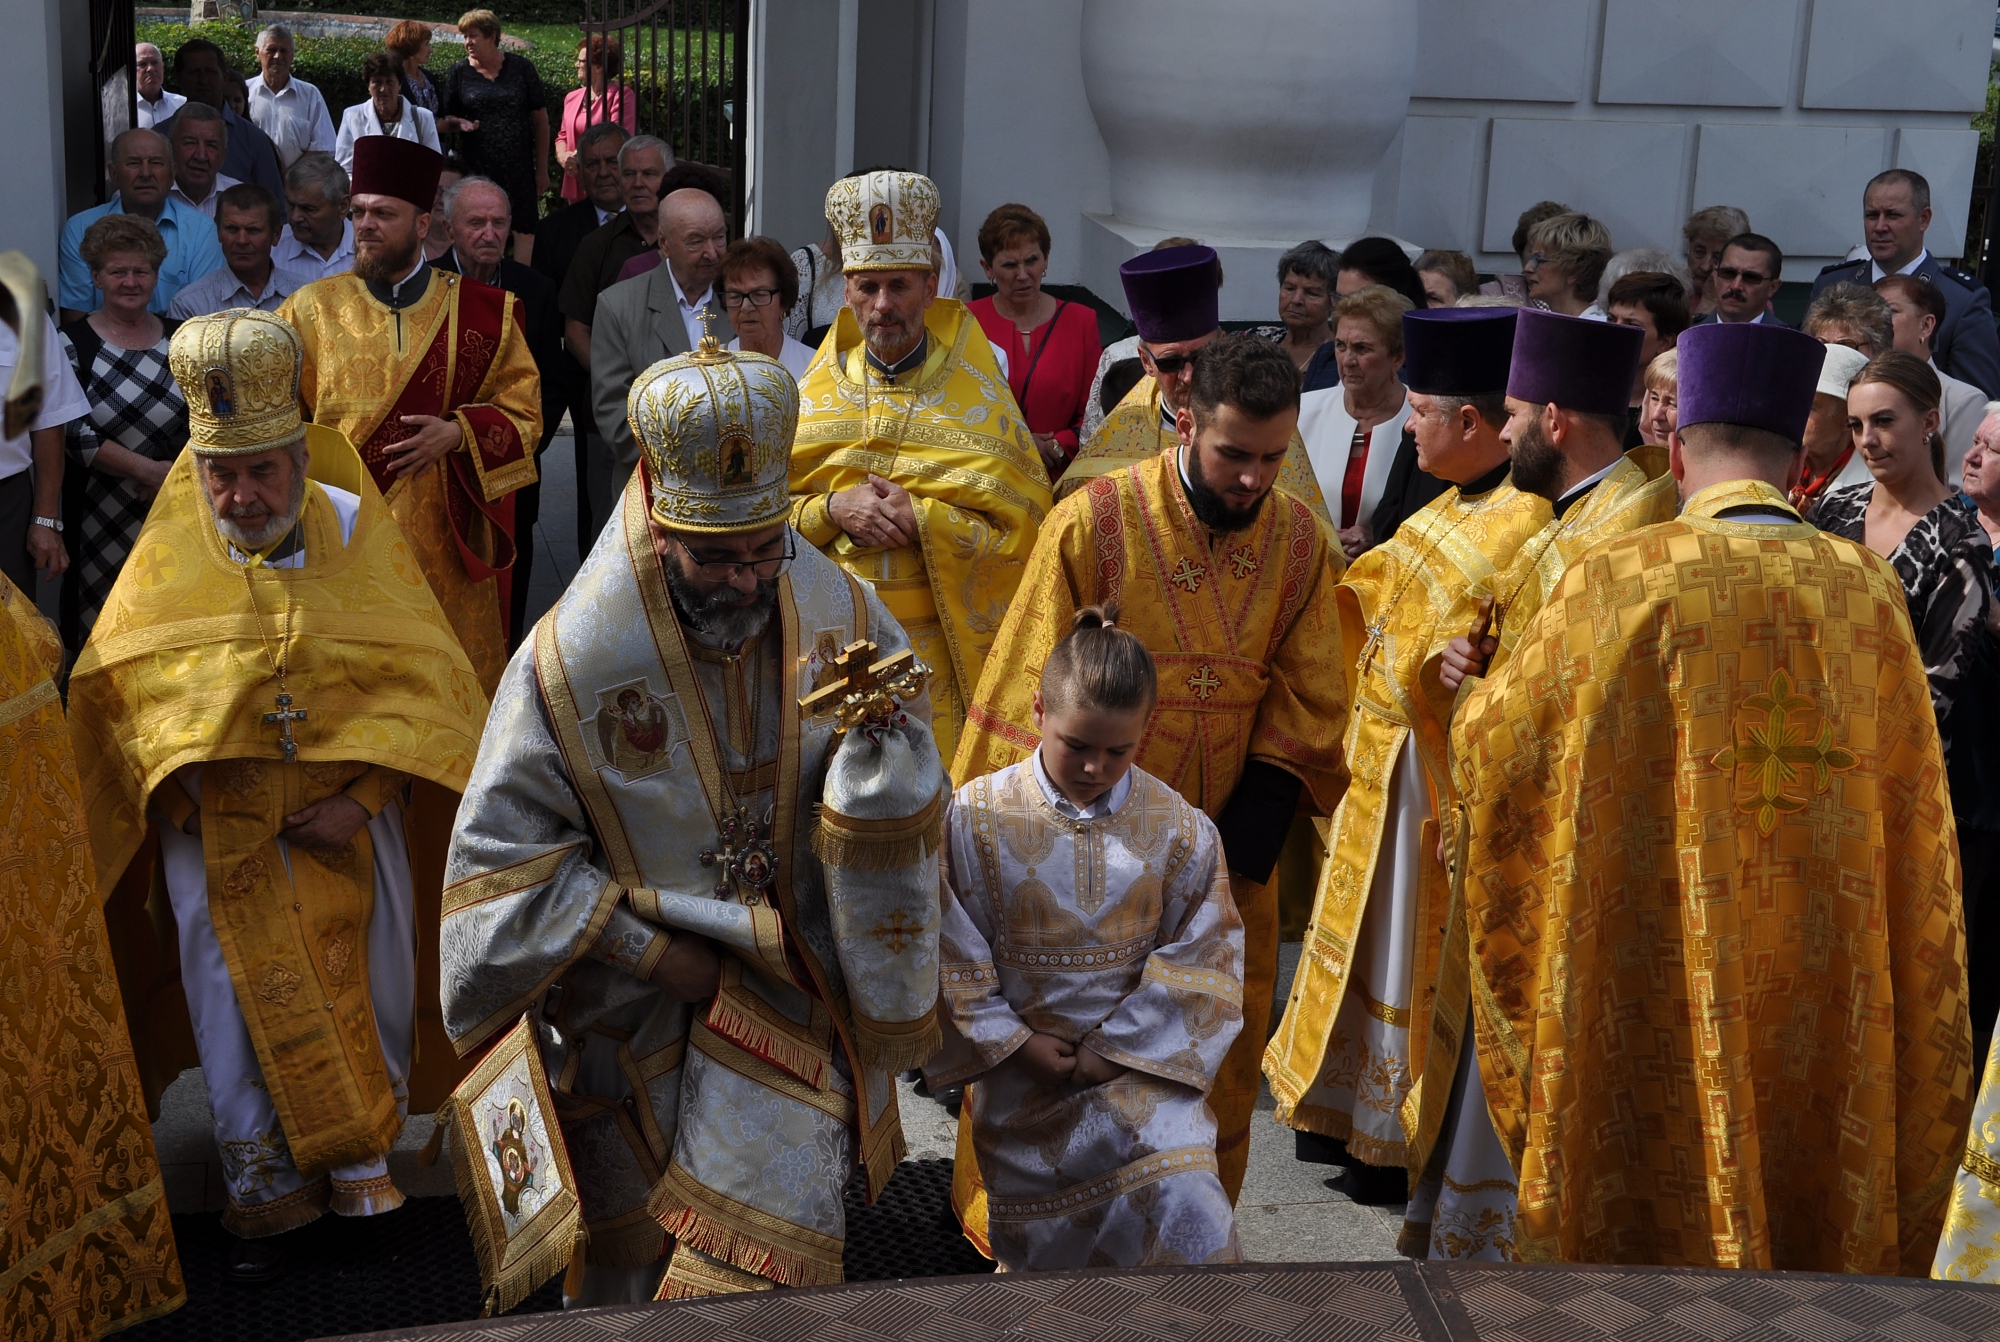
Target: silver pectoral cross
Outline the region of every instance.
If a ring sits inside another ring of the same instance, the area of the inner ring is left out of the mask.
[[[292,706],[293,700],[288,692],[281,690],[275,697],[277,711],[263,714],[263,723],[279,725],[280,745],[286,762],[297,762],[297,744],[292,731],[292,723],[306,721],[309,712],[302,708],[294,710]]]

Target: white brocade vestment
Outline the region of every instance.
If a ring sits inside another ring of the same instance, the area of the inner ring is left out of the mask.
[[[1009,1271],[1241,1261],[1232,1210],[1217,1173],[1216,1120],[1204,1097],[1241,1026],[1244,941],[1214,824],[1164,784],[1134,767],[1126,794],[1078,814],[1038,774],[1039,754],[959,788],[945,821],[948,897],[940,948],[942,995],[949,1023],[945,1050],[924,1069],[932,1087],[972,1078],[966,1097],[979,1168],[989,1194],[989,1239],[1002,1268]],[[1083,1088],[1042,1086],[1006,1060],[1036,1031],[1085,1047],[1129,1071],[1104,1084]]]

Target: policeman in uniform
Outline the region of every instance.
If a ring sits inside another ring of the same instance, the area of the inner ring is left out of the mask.
[[[1924,246],[1924,236],[1932,218],[1929,182],[1919,173],[1895,167],[1872,178],[1864,192],[1864,226],[1869,258],[1826,266],[1815,280],[1812,297],[1835,283],[1854,283],[1869,287],[1888,274],[1909,274],[1934,284],[1946,298],[1947,314],[1934,336],[1934,362],[1942,370],[1981,389],[1990,398],[2000,398],[2000,346],[1987,289],[1977,278],[1939,262]]]

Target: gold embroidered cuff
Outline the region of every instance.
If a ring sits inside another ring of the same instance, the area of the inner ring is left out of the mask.
[[[316,1220],[328,1210],[330,1199],[329,1179],[321,1177],[284,1196],[263,1203],[241,1204],[232,1197],[221,1218],[224,1229],[242,1238],[258,1238],[276,1235],[305,1226]]]
[[[635,976],[643,981],[650,981],[658,965],[671,946],[674,936],[664,929],[655,929],[654,936],[640,956],[633,972]]]
[[[830,493],[795,496],[792,512],[793,526],[814,546],[822,548],[832,543],[842,532],[830,514]]]

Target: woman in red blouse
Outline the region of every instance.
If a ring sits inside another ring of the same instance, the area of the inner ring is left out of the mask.
[[[1023,204],[1005,204],[993,210],[978,232],[982,268],[997,292],[967,305],[991,342],[1007,353],[1010,387],[1039,448],[1052,483],[1061,475],[1079,448],[1079,430],[1101,351],[1096,312],[1088,305],[1064,301],[1042,291],[1051,237],[1043,219]]]

